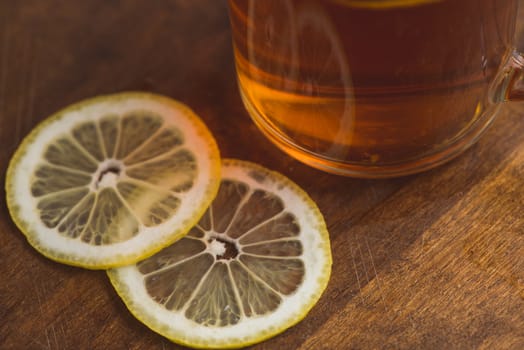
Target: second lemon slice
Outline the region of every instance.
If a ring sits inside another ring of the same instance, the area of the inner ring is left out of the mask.
[[[24,140],[11,160],[7,173],[6,188],[8,208],[15,222],[33,246],[47,257],[64,263],[95,269],[125,265],[146,257],[183,236],[200,218],[216,194],[219,185],[220,157],[214,138],[198,117],[187,106],[166,97],[145,93],[123,93],[86,100],[60,111],[36,127]]]
[[[234,160],[223,160],[222,180],[218,195],[197,225],[183,238],[149,258],[134,265],[109,270],[110,279],[131,312],[150,328],[175,342],[194,347],[213,348],[233,348],[255,343],[280,333],[301,320],[316,303],[327,285],[331,270],[331,254],[328,233],[322,216],[316,205],[303,190],[283,176],[252,163]]]

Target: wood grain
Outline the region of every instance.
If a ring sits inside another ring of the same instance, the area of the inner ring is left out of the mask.
[[[4,183],[8,161],[22,138],[41,120],[67,104],[96,95],[127,90],[145,90],[169,95],[193,107],[215,134],[223,156],[251,160],[283,173],[308,191],[325,215],[332,241],[334,263],[331,281],[325,294],[304,321],[275,338],[251,347],[255,349],[524,349],[524,103],[506,103],[496,121],[480,141],[455,161],[424,174],[389,180],[357,180],[325,174],[294,161],[272,146],[252,124],[238,96],[233,63],[226,1],[205,0],[111,1],[22,0],[18,1],[0,0],[0,181]],[[0,349],[183,349],[146,328],[130,314],[114,292],[104,272],[84,270],[53,263],[32,250],[8,216],[3,185],[0,194]]]

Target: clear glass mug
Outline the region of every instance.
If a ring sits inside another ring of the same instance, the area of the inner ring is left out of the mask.
[[[514,51],[514,35],[518,4],[515,0],[228,0],[239,89],[246,108],[259,129],[274,143],[287,153],[305,163],[325,171],[349,176],[375,178],[399,176],[426,170],[450,160],[476,141],[493,120],[502,101],[523,91],[520,85],[522,58]]]

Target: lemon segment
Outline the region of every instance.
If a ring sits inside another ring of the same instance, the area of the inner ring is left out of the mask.
[[[200,218],[217,192],[220,179],[220,159],[215,140],[205,125],[188,107],[167,97],[148,93],[129,92],[89,99],[63,109],[41,123],[23,141],[11,159],[6,176],[6,196],[8,208],[14,221],[33,247],[49,258],[64,263],[94,269],[100,269],[130,264],[151,255],[184,235]]]
[[[185,237],[150,257],[133,265],[108,270],[108,274],[115,289],[134,316],[153,330],[177,343],[198,348],[236,348],[259,342],[280,333],[303,319],[319,299],[329,280],[332,260],[328,232],[323,218],[317,206],[303,190],[282,175],[249,162],[227,159],[222,161],[222,180],[217,196],[200,220]]]

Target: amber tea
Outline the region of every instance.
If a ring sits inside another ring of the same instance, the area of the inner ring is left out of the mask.
[[[309,164],[328,171],[349,175],[372,177],[399,175],[426,169],[453,157],[474,141],[495,116],[496,106],[490,99],[490,88],[499,69],[505,62],[512,48],[517,0],[359,0],[321,0],[230,0],[229,4],[235,56],[240,91],[247,109],[258,126],[271,140],[288,153]]]

